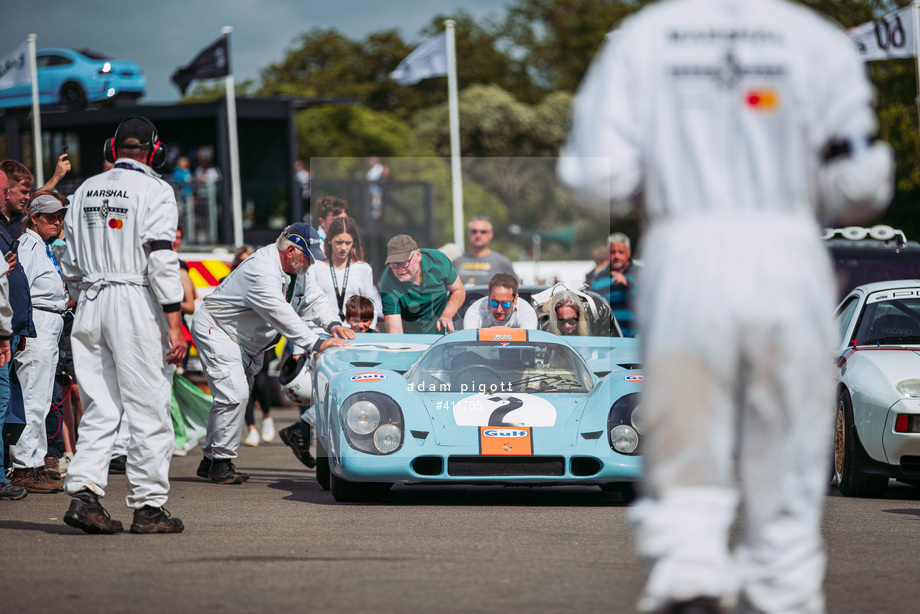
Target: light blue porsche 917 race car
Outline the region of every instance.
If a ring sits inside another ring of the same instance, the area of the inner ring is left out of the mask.
[[[318,357],[314,377],[317,429],[317,481],[340,502],[379,500],[393,484],[485,484],[530,485],[594,484],[632,499],[641,470],[641,441],[644,428],[639,397],[642,378],[636,339],[597,337],[561,337],[541,331],[496,328],[459,331],[445,336],[362,334],[349,347],[329,348]]]

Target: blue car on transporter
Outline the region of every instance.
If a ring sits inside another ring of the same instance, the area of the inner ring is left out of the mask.
[[[379,500],[393,484],[481,484],[536,485],[593,484],[631,500],[641,473],[641,440],[644,429],[639,394],[642,379],[637,340],[605,337],[560,337],[543,331],[496,328],[459,331],[445,336],[360,334],[350,347],[329,348],[317,357],[313,382],[317,427],[317,482],[340,502]]]
[[[118,102],[134,102],[146,93],[146,79],[139,65],[135,61],[113,59],[99,53],[85,49],[79,51],[63,48],[49,48],[36,51],[39,105],[66,105],[70,111],[84,108],[87,104],[111,101]],[[31,84],[13,86],[0,90],[0,109],[31,105]]]

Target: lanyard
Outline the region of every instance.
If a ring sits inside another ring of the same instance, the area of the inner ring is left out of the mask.
[[[46,252],[49,257],[53,263],[56,270],[60,277],[61,274],[61,270],[58,262],[52,251],[50,249],[50,245],[45,241]]]
[[[344,320],[344,310],[345,294],[347,290],[347,286],[350,269],[350,257],[348,258],[344,273],[342,290],[340,294],[335,269],[335,267],[330,263],[330,271],[339,310],[339,317]]]

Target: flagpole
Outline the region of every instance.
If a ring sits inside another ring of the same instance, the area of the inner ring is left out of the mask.
[[[243,244],[243,233],[240,176],[238,145],[237,122],[234,81],[229,55],[231,26],[224,26],[221,31],[227,42],[227,52],[228,73],[225,78],[226,90],[229,152],[230,156],[231,192],[232,213],[234,232],[234,243],[237,247]]]
[[[34,172],[35,181],[34,185],[39,186],[44,185],[43,168],[42,135],[41,128],[40,109],[38,97],[38,85],[36,59],[36,46],[37,34],[30,34],[28,37],[28,44],[29,66],[31,85],[33,126],[32,127],[33,138],[34,160],[35,167]]]
[[[449,19],[444,21],[446,36],[449,100],[449,113],[451,156],[453,207],[453,219],[454,241],[457,246],[464,250],[463,213],[463,201],[459,128],[455,40],[455,22]]]

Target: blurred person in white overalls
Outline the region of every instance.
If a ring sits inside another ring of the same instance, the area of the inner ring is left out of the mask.
[[[577,93],[570,136],[558,166],[559,178],[589,207],[607,218],[626,216],[641,202],[648,222],[637,308],[644,356],[643,408],[648,426],[643,497],[629,512],[638,552],[652,566],[638,609],[657,612],[718,612],[734,598],[740,612],[823,613],[822,584],[825,564],[820,525],[828,469],[833,400],[831,352],[834,287],[829,258],[820,238],[820,222],[863,223],[882,212],[893,194],[893,157],[890,147],[872,140],[877,127],[870,83],[851,41],[833,24],[804,7],[782,0],[686,0],[653,4],[627,19],[608,38]],[[744,518],[741,535],[733,550],[729,548],[729,530],[740,502]]]

